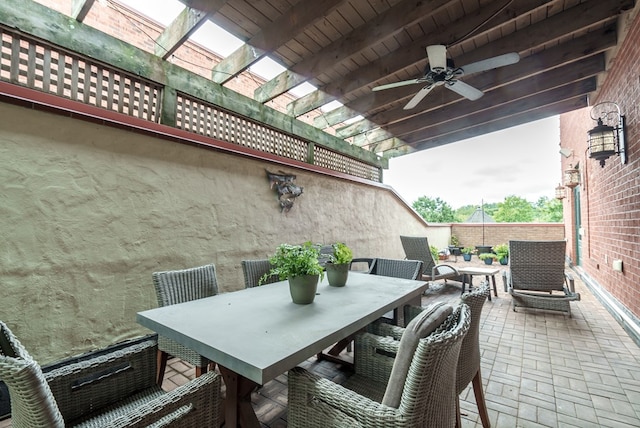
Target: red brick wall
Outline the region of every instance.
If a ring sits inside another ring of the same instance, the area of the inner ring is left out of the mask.
[[[633,313],[640,318],[640,140],[640,14],[623,24],[629,29],[626,39],[612,62],[612,66],[595,99],[591,100],[592,105],[605,101],[615,101],[627,119],[627,151],[629,159],[627,165],[622,165],[618,156],[609,158],[603,168],[598,162],[587,157],[587,132],[597,124],[590,117],[590,108],[562,115],[560,120],[561,130],[561,146],[573,149],[573,156],[563,160],[563,169],[572,164],[578,164],[581,172],[581,184],[578,188],[580,199],[580,209],[583,234],[580,264],[590,277],[607,290]],[[569,253],[573,260],[578,260],[575,245],[576,227],[575,220],[576,216],[575,195],[571,194],[564,202],[564,207],[567,237],[572,244]],[[623,273],[612,270],[612,264],[614,259],[623,260]]]

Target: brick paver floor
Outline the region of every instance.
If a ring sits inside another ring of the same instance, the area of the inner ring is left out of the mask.
[[[583,298],[580,302],[572,302],[572,317],[550,312],[523,309],[511,310],[509,294],[504,293],[501,281],[498,277],[498,297],[486,302],[482,315],[480,335],[482,356],[481,369],[489,416],[493,427],[640,427],[640,349],[580,280],[576,277],[576,288]],[[286,427],[287,379],[284,373],[252,394],[254,407],[263,427]],[[186,382],[194,376],[194,368],[178,360],[171,360],[165,376],[164,389],[170,389]],[[311,358],[301,365],[337,382],[344,380],[351,372],[332,363]],[[435,284],[423,298],[423,306],[437,300],[457,301],[460,293],[459,284],[451,282]],[[472,389],[468,387],[461,395],[462,427],[481,427]],[[471,265],[482,266],[475,262],[465,263],[460,256],[454,265],[461,266]],[[10,421],[0,421],[0,428],[10,427]],[[474,284],[478,284],[481,278],[474,278]]]

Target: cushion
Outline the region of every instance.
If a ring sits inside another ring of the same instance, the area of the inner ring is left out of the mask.
[[[411,321],[406,327],[399,344],[398,350],[383,399],[382,404],[395,408],[399,407],[407,375],[416,349],[420,339],[424,338],[431,334],[434,330],[442,324],[453,311],[453,307],[443,302],[436,302],[429,306]]]

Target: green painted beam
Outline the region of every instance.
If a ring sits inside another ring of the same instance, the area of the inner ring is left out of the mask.
[[[193,96],[284,132],[289,133],[327,148],[381,168],[388,168],[388,161],[310,125],[284,114],[189,71],[163,60],[159,57],[99,31],[78,21],[30,0],[3,0],[0,4],[0,24],[48,41],[69,50]]]

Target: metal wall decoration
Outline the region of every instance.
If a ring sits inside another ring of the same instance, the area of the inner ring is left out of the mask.
[[[278,194],[278,200],[281,208],[281,212],[288,212],[293,206],[294,200],[303,193],[303,188],[294,183],[296,176],[294,175],[287,174],[281,171],[277,174],[266,171],[270,184],[271,189],[275,188]]]

